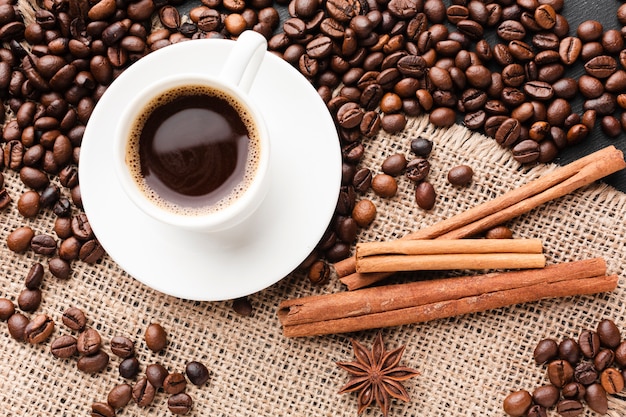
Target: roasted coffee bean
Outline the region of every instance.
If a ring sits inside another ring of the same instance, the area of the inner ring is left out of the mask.
[[[503,407],[505,412],[509,415],[513,417],[518,417],[525,416],[532,405],[532,396],[528,391],[524,390],[520,390],[511,393],[507,395],[503,402]]]
[[[605,414],[608,410],[608,405],[607,394],[603,387],[598,383],[594,383],[586,387],[585,401],[589,407],[594,411],[600,414]]]
[[[517,63],[513,63],[505,66],[502,71],[502,76],[503,82],[506,86],[515,87],[520,87],[524,83],[525,77],[525,71],[523,66]]]
[[[81,248],[81,242],[73,236],[71,236],[60,243],[58,251],[59,257],[67,261],[71,261],[77,259],[79,255],[79,252]]]
[[[0,188],[0,210],[4,210],[4,209],[8,208],[12,200],[11,197],[8,192],[5,188]]]
[[[185,391],[187,382],[185,377],[183,373],[177,372],[173,372],[166,377],[163,382],[163,388],[165,392],[172,395],[181,393],[181,392]]]
[[[464,117],[463,124],[468,128],[472,130],[476,130],[482,128],[484,124],[487,117],[485,111],[480,110],[471,113],[467,113]]]
[[[32,218],[38,215],[41,207],[40,204],[40,194],[33,190],[30,190],[23,193],[18,200],[17,205],[18,210],[21,215],[26,218]]]
[[[191,383],[197,386],[201,386],[205,384],[208,380],[210,375],[208,370],[206,366],[200,362],[196,361],[191,361],[187,363],[185,369],[185,373],[187,377]]]
[[[253,311],[252,305],[247,297],[239,297],[234,300],[232,305],[233,311],[242,316],[247,317],[251,316]]]
[[[70,307],[63,312],[62,319],[63,324],[73,331],[83,331],[86,325],[87,321],[86,317],[83,311],[75,307]]]
[[[430,171],[431,166],[429,161],[424,158],[419,157],[409,161],[406,167],[406,177],[410,180],[414,182],[418,182],[424,180],[428,175]]]
[[[622,391],[625,383],[624,378],[622,374],[618,369],[614,368],[608,368],[601,372],[600,378],[600,382],[607,394],[616,394]]]
[[[172,414],[179,415],[187,414],[192,409],[193,403],[192,398],[188,394],[184,393],[181,393],[170,396],[168,399],[167,405],[169,410]]]
[[[82,356],[78,359],[77,363],[77,367],[80,371],[88,374],[92,374],[100,372],[104,370],[107,366],[109,362],[109,356],[106,352],[102,350],[98,350],[96,353],[90,356]]]
[[[115,412],[114,408],[110,405],[106,403],[100,402],[93,402],[91,408],[91,417],[115,417]]]
[[[390,198],[396,195],[397,189],[397,183],[395,179],[391,176],[386,174],[378,174],[373,177],[371,185],[372,190],[379,196],[385,198]]]
[[[620,135],[622,131],[622,128],[619,120],[615,117],[611,115],[605,115],[601,120],[601,129],[604,134],[609,137],[614,138]]]
[[[566,399],[583,400],[585,392],[585,387],[581,384],[577,382],[570,382],[564,386],[561,390],[562,395]]]
[[[496,226],[489,229],[485,232],[485,238],[490,239],[511,239],[513,235],[511,230],[505,226]]]
[[[587,75],[582,75],[578,81],[578,87],[581,94],[587,99],[593,99],[599,97],[603,94],[605,90],[604,85],[598,78]]]
[[[39,169],[31,167],[25,166],[20,169],[20,178],[23,183],[27,186],[35,190],[40,190],[46,187],[51,182],[46,174],[46,173]]]
[[[565,338],[559,343],[558,350],[558,354],[560,359],[567,360],[570,364],[575,365],[579,362],[581,356],[581,352],[580,348],[578,344],[574,339],[570,338]]]
[[[431,111],[429,115],[429,122],[438,127],[448,127],[453,125],[455,121],[456,117],[454,110],[446,107],[440,107]]]
[[[586,362],[581,362],[576,365],[574,372],[574,377],[576,381],[586,386],[594,382],[598,378],[598,373],[592,363]]]
[[[29,249],[31,245],[31,241],[34,236],[34,231],[28,226],[21,226],[16,229],[8,235],[7,240],[7,246],[11,251],[19,253],[24,252]]]
[[[71,224],[72,230],[74,236],[81,240],[90,240],[93,236],[93,232],[86,216],[84,213],[80,213],[72,218]]]
[[[460,186],[464,186],[470,183],[472,179],[474,173],[471,167],[467,165],[461,165],[454,167],[448,171],[447,177],[448,181],[453,185]]]
[[[167,335],[164,329],[160,324],[156,323],[151,323],[147,328],[144,335],[144,339],[148,348],[152,351],[156,353],[164,349],[167,344]]]
[[[351,216],[360,227],[366,227],[373,222],[376,216],[376,206],[369,199],[365,199],[357,201],[352,211]]]
[[[626,341],[622,341],[614,350],[616,363],[621,366],[626,366]]]
[[[616,348],[620,344],[621,338],[621,333],[619,329],[612,320],[606,319],[602,319],[598,324],[597,329],[597,333],[600,339],[601,345],[610,348]]]
[[[617,67],[617,62],[613,57],[606,55],[601,55],[596,57],[595,57],[585,63],[584,68],[587,73],[588,74],[594,77],[602,79],[607,78],[612,75],[616,71]]]
[[[43,342],[48,339],[54,330],[55,325],[53,320],[49,316],[45,314],[39,314],[32,319],[24,329],[24,339],[32,344],[39,344]]]
[[[569,400],[565,399],[558,402],[557,405],[557,412],[563,417],[574,417],[580,415],[584,412],[584,406],[580,401],[576,400]]]
[[[540,155],[540,146],[538,142],[532,139],[528,139],[520,142],[514,145],[511,152],[515,160],[523,164],[526,164],[534,162],[538,160]]]
[[[535,20],[540,27],[547,30],[552,29],[556,23],[556,12],[553,7],[547,4],[543,4],[536,8],[534,12],[534,16]]]
[[[51,256],[56,252],[57,248],[57,242],[53,236],[45,234],[39,234],[34,236],[31,240],[31,248],[35,253],[46,256]]]
[[[526,30],[523,25],[519,22],[514,20],[504,20],[498,27],[496,32],[499,37],[506,41],[518,40],[522,40],[526,35]]]
[[[417,137],[419,138],[412,139],[410,143],[410,148],[413,153],[418,156],[424,157],[428,157],[431,152],[433,148],[433,142],[427,139],[421,137]]]
[[[6,298],[0,298],[0,321],[7,321],[15,312],[15,306],[12,301]]]
[[[517,119],[513,118],[509,118],[504,120],[495,133],[495,138],[497,143],[503,146],[510,146],[517,141],[520,135],[521,129],[521,124]]]
[[[97,239],[91,239],[83,243],[77,256],[80,260],[89,264],[92,264],[100,260],[105,253],[104,248],[102,247]]]
[[[25,328],[29,325],[30,321],[26,316],[21,313],[14,313],[8,318],[7,322],[9,333],[15,340],[22,342],[27,341],[25,333]]]
[[[39,196],[39,202],[40,206],[45,208],[53,206],[57,202],[60,197],[60,188],[54,184],[50,184],[43,190]]]
[[[548,378],[552,384],[559,388],[563,387],[567,383],[572,381],[574,376],[574,370],[569,362],[561,359],[557,359],[549,363],[547,368]]]
[[[74,356],[77,352],[77,342],[76,338],[70,335],[63,335],[54,339],[51,343],[50,349],[52,354],[56,357],[65,359]]]
[[[558,401],[560,396],[560,392],[558,388],[554,385],[548,384],[549,385],[544,385],[537,388],[533,391],[532,396],[534,403],[546,408],[550,408],[554,406]]]
[[[434,206],[436,198],[435,190],[433,186],[430,182],[426,181],[421,181],[416,185],[415,190],[415,200],[417,205],[421,208],[425,210],[431,210]]]
[[[594,358],[593,363],[596,370],[600,372],[607,368],[608,366],[612,365],[615,359],[615,355],[612,349],[605,349],[603,348],[598,352]]]
[[[523,91],[529,96],[537,100],[544,101],[550,100],[553,96],[554,92],[550,84],[542,81],[530,81],[524,84]]]
[[[595,20],[586,20],[579,24],[576,32],[578,37],[584,42],[589,42],[597,40],[601,38],[603,31],[603,27],[601,23]]]
[[[32,312],[38,309],[41,303],[42,299],[42,293],[40,289],[31,289],[25,288],[19,293],[17,300],[18,305],[22,311],[28,312]]]
[[[595,331],[585,330],[580,333],[578,341],[578,345],[582,354],[587,358],[592,359],[597,355],[600,349],[600,339],[598,335]]]
[[[100,335],[95,329],[91,328],[87,328],[78,335],[77,342],[77,348],[79,353],[83,355],[91,355],[97,352],[100,348],[102,344],[102,340]]]
[[[149,382],[145,376],[139,378],[132,388],[132,397],[136,404],[141,407],[146,407],[150,405],[154,399],[156,391],[155,387]]]
[[[381,168],[384,173],[392,176],[396,176],[402,173],[407,166],[407,161],[404,155],[399,153],[396,153],[386,158],[382,163]]]
[[[352,182],[353,188],[358,192],[364,193],[370,188],[372,179],[372,175],[371,171],[367,168],[361,168],[355,172]]]
[[[131,379],[135,377],[138,373],[140,369],[140,364],[138,359],[134,356],[125,359],[119,363],[118,369],[120,376],[126,379]]]
[[[114,336],[110,342],[110,348],[112,353],[121,358],[127,358],[133,355],[135,350],[134,342],[128,338],[124,336]]]
[[[547,417],[547,412],[545,408],[539,405],[534,404],[536,405],[531,406],[527,414],[527,417]]]
[[[132,396],[132,389],[130,385],[125,383],[115,385],[111,390],[107,396],[107,401],[108,405],[114,409],[119,409],[125,407],[129,403]]]
[[[163,387],[163,383],[165,379],[169,374],[169,373],[165,367],[158,363],[147,365],[146,369],[145,374],[148,380],[154,387],[158,389]]]

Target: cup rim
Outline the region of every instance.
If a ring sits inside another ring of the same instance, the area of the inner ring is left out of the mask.
[[[143,88],[132,100],[127,103],[117,124],[113,141],[114,151],[114,166],[118,182],[130,200],[146,214],[162,222],[176,227],[207,232],[223,230],[238,224],[247,218],[259,206],[267,191],[268,185],[267,177],[269,164],[270,147],[269,134],[264,118],[255,103],[235,86],[222,82],[218,77],[199,73],[182,73],[164,78]],[[218,211],[189,215],[176,213],[156,205],[139,189],[126,164],[126,153],[127,135],[124,134],[134,122],[141,109],[162,92],[180,86],[196,83],[223,90],[243,104],[251,115],[258,133],[260,148],[255,175],[243,193],[229,205]]]

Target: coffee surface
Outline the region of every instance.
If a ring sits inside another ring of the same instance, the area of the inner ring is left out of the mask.
[[[186,86],[173,89],[153,100],[145,107],[134,123],[127,153],[127,162],[136,181],[149,198],[166,209],[183,214],[199,214],[217,210],[230,204],[246,190],[255,171],[258,154],[257,132],[248,110],[234,98],[222,92],[203,86]]]

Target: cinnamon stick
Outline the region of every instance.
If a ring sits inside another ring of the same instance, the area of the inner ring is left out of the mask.
[[[361,273],[411,271],[449,270],[456,269],[481,270],[496,269],[519,269],[544,268],[546,260],[544,254],[528,253],[480,253],[474,254],[467,253],[463,254],[404,255],[380,255],[357,258],[357,272]]]
[[[419,323],[433,320],[489,310],[527,302],[538,301],[545,298],[551,298],[591,294],[611,291],[616,288],[618,279],[617,275],[586,278],[573,281],[565,281],[547,284],[542,284],[490,293],[453,300],[449,300],[387,312],[376,313],[361,317],[351,317],[324,322],[316,322],[284,327],[283,332],[286,337],[299,337],[352,332],[371,329]]]
[[[357,259],[362,257],[387,254],[418,255],[445,254],[467,254],[490,253],[543,253],[543,248],[541,239],[531,238],[533,239],[470,239],[448,240],[398,240],[379,242],[366,242],[357,244],[355,255]]]
[[[356,253],[357,271],[361,273],[425,270],[466,269],[506,269],[541,268],[545,266],[545,258],[542,254],[542,244],[540,239],[503,239],[499,240],[481,239],[461,239],[457,240],[397,240],[385,242],[370,242],[357,244]]]
[[[552,171],[516,189],[510,191],[494,199],[428,227],[406,235],[401,239],[458,239],[474,235],[525,213],[546,202],[563,196],[626,167],[623,153],[612,145]],[[350,290],[358,289],[379,281],[390,275],[389,273],[378,273],[362,274],[356,273],[356,260],[354,256],[333,264],[336,273]]]
[[[284,327],[284,334],[289,337],[346,332],[420,322],[470,312],[476,312],[549,297],[556,297],[608,291],[617,286],[617,276],[606,277],[606,265],[602,257],[585,260],[556,264],[541,269],[494,273],[472,276],[413,282],[323,295],[318,295],[283,301],[279,306],[278,317]]]

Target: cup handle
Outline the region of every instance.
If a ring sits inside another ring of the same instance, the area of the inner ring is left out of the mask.
[[[250,30],[246,30],[240,35],[235,43],[235,45],[224,65],[220,74],[220,78],[226,82],[237,87],[244,92],[249,91],[265,55],[267,48],[267,40],[260,33]]]

